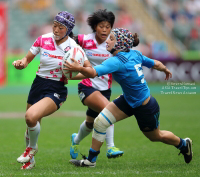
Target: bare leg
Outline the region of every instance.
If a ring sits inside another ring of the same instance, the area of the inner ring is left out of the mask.
[[[99,151],[101,147],[103,144],[103,142],[101,142],[93,138],[92,139],[92,144],[91,148],[95,150],[95,151]]]
[[[44,117],[49,115],[53,113],[57,110],[57,106],[54,101],[50,98],[48,97],[46,97],[44,98],[33,105],[28,109],[25,116],[27,125],[29,126],[27,127],[34,127],[37,123],[37,121],[39,121]]]
[[[160,130],[160,127],[159,127],[153,131],[149,132],[143,132],[144,135],[151,141],[156,142],[156,141],[165,143],[166,144],[177,146],[178,146],[180,142],[180,138],[172,133],[172,132],[164,130]]]
[[[28,105],[27,108],[28,108],[26,112],[25,118],[27,125],[28,132],[29,138],[29,144],[27,148],[26,147],[26,152],[20,156],[17,160],[18,162],[23,163],[29,162],[32,158],[37,152],[37,146],[36,146],[38,138],[40,131],[40,124],[39,122],[43,117],[51,114],[57,110],[57,106],[54,101],[50,98],[46,97],[47,98],[44,98],[33,105],[32,106]]]
[[[178,149],[180,150],[180,154],[181,152],[184,156],[184,159],[186,163],[190,163],[192,159],[192,140],[190,138],[186,138],[184,139],[180,138],[172,133],[172,132],[164,130],[160,130],[158,126],[158,129],[155,130],[150,132],[143,132],[145,136],[149,139],[154,142],[159,141],[157,142],[162,142],[166,144],[173,145]]]

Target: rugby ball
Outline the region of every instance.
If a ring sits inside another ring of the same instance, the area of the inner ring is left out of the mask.
[[[62,69],[65,68],[66,68],[63,64],[66,62],[64,61],[68,61],[70,63],[74,62],[70,59],[72,58],[75,59],[82,67],[84,64],[84,52],[82,48],[80,47],[75,47],[73,48],[72,48],[67,51],[66,52],[63,58],[62,62]],[[68,79],[70,79],[76,76],[79,72],[72,72],[65,74],[67,73],[64,73],[65,72],[67,72],[67,70],[63,70],[63,72],[64,74]]]

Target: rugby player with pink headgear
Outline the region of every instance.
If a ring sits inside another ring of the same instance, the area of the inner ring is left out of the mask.
[[[27,106],[25,115],[25,119],[27,127],[25,134],[26,144],[26,148],[23,154],[16,160],[24,165],[20,169],[32,169],[35,165],[35,161],[34,157],[38,150],[37,142],[40,131],[40,122],[42,118],[51,114],[58,110],[62,104],[62,103],[66,101],[67,93],[67,87],[65,87],[65,82],[67,82],[61,68],[62,64],[62,60],[66,50],[68,50],[72,47],[77,47],[76,42],[70,37],[73,37],[73,33],[72,31],[75,25],[75,20],[73,15],[66,11],[62,11],[57,14],[54,19],[52,28],[53,32],[39,36],[36,40],[30,49],[25,57],[20,60],[13,62],[14,67],[20,70],[25,69],[28,65],[34,58],[38,54],[40,54],[40,64],[34,80],[29,93],[27,101]],[[86,55],[84,55],[84,67],[91,67],[90,63],[87,59]]]

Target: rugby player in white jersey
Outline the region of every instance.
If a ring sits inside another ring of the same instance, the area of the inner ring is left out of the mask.
[[[76,42],[71,38],[73,35],[72,30],[75,25],[75,21],[74,16],[66,11],[62,11],[57,14],[54,19],[53,24],[53,32],[39,36],[30,49],[27,54],[23,59],[13,62],[14,67],[17,69],[23,69],[27,67],[37,54],[40,54],[40,65],[30,90],[27,102],[27,106],[26,110],[25,119],[27,127],[27,131],[25,132],[26,144],[26,149],[22,155],[16,160],[24,165],[20,169],[32,169],[35,165],[35,161],[34,157],[38,150],[37,144],[38,138],[40,131],[40,122],[42,118],[51,114],[58,110],[62,104],[66,100],[67,94],[67,87],[64,86],[66,81],[61,68],[62,64],[62,60],[66,50],[68,50],[72,47],[77,47]],[[84,59],[84,67],[91,67],[90,63],[85,54]]]
[[[90,78],[84,79],[85,78],[81,73],[73,79],[83,79],[80,83],[78,85],[78,92],[80,99],[84,105],[88,107],[86,114],[86,119],[80,126],[78,133],[73,133],[71,136],[71,141],[70,154],[73,159],[76,159],[80,150],[79,149],[79,144],[86,136],[92,132],[94,120],[98,115],[109,103],[110,98],[111,94],[112,74],[107,74],[100,77],[96,77],[92,79]],[[89,61],[93,67],[99,65],[104,61],[110,57],[111,57],[111,53],[106,50],[106,41],[114,24],[115,18],[114,14],[110,11],[100,9],[88,17],[87,22],[93,31],[93,33],[86,35],[80,34],[74,38],[77,43],[84,49]],[[114,140],[114,124],[107,129],[106,134],[107,153],[106,154],[108,158],[113,158],[117,157],[122,156],[124,152],[115,147]]]

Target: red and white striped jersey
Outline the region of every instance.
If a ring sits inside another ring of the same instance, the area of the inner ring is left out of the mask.
[[[105,60],[113,56],[106,49],[106,42],[103,42],[103,43],[99,45],[96,40],[95,37],[95,33],[92,33],[87,35],[81,34],[78,35],[78,40],[79,44],[84,50],[88,59],[93,67],[99,65]],[[101,91],[106,90],[110,88],[112,83],[112,74],[109,74],[98,77],[96,77],[92,79],[91,78],[85,79],[82,80],[81,83],[89,87],[92,87]]]
[[[36,54],[40,53],[40,63],[38,71],[35,73],[39,76],[43,78],[59,81],[64,81],[64,76],[62,72],[62,61],[64,54],[65,56],[65,51],[68,51],[70,48],[78,46],[74,40],[72,38],[68,37],[68,39],[64,42],[58,46],[55,41],[53,35],[53,33],[48,33],[38,37],[30,49],[30,50],[34,55],[38,55]],[[84,57],[84,61],[88,59],[87,58],[85,54]]]

